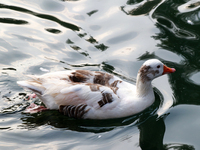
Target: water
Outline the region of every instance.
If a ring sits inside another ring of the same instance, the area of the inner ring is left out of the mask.
[[[199,128],[200,100],[200,54],[199,50],[200,22],[200,2],[195,0],[188,1],[182,0],[156,0],[152,1],[144,0],[117,0],[113,1],[97,0],[16,0],[1,0],[0,5],[0,69],[1,74],[0,81],[0,149],[73,149],[90,150],[99,149],[110,149],[159,150],[165,149],[172,150],[189,150],[200,149],[200,132]],[[25,79],[27,74],[42,74],[48,71],[55,71],[73,69],[99,70],[114,74],[134,85],[138,70],[143,62],[151,58],[158,58],[167,65],[176,68],[176,72],[172,74],[163,76],[153,81],[156,101],[152,106],[140,114],[130,117],[112,120],[77,120],[65,117],[56,111],[48,111],[35,114],[27,114],[22,112],[32,101],[41,105],[40,99],[24,100],[25,96],[31,92],[25,91],[16,84],[17,80]]]

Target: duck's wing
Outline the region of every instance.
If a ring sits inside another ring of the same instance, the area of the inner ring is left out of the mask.
[[[66,115],[70,117],[81,118],[85,118],[83,117],[97,119],[108,118],[104,115],[111,116],[110,118],[113,118],[117,116],[124,108],[124,104],[128,104],[127,103],[126,99],[130,97],[131,89],[114,87],[110,87],[97,84],[87,83],[83,83],[85,84],[75,84],[69,87],[68,87],[61,89],[59,94],[54,98],[59,107],[60,112],[62,112]]]
[[[100,85],[88,83],[84,84],[76,84],[69,86],[71,87],[66,87],[60,90],[60,92],[56,97],[55,95],[55,100],[58,105],[77,105],[81,103],[83,103],[95,108],[97,108],[97,109],[104,106],[104,105],[108,103],[112,103],[115,99],[119,100],[119,97],[116,92],[116,88],[112,88]],[[62,101],[62,96],[66,97]]]
[[[86,113],[86,115],[88,115],[93,118],[97,118],[95,116],[96,112],[103,112],[114,109],[114,108],[118,107],[118,106],[122,100],[118,95],[117,96],[116,89],[117,87],[113,88],[97,84],[87,83],[83,83],[85,84],[77,84],[61,89],[60,94],[58,94],[55,98],[56,103],[60,106],[59,107],[60,112],[62,112],[66,115],[70,117],[80,118],[84,118]]]

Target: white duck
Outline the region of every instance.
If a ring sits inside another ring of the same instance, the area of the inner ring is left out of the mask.
[[[107,73],[96,71],[87,71],[83,70],[69,71],[63,71],[51,73],[47,73],[43,75],[39,76],[31,76],[30,75],[31,79],[27,81],[18,81],[17,83],[24,88],[28,89],[34,92],[42,101],[48,109],[59,109],[59,111],[70,117],[88,119],[102,119],[117,118],[124,117],[136,114],[142,111],[151,105],[152,105],[155,99],[153,89],[151,83],[152,80],[162,75],[175,72],[175,68],[170,68],[164,65],[163,63],[156,59],[152,59],[145,62],[140,69],[137,76],[136,86],[126,82],[117,77]]]

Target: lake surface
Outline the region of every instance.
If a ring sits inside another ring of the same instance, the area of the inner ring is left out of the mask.
[[[34,149],[85,150],[99,150],[103,149],[114,150],[122,149],[131,150],[200,150],[200,41],[200,2],[196,0],[152,0],[80,0],[1,0],[0,5],[0,98],[0,150]],[[49,111],[33,114],[27,114],[23,111],[33,102],[41,105],[41,101],[37,98],[26,101],[25,96],[32,93],[24,90],[16,84],[16,81],[26,79],[27,74],[43,74],[47,71],[56,71],[76,69],[97,70],[111,73],[135,85],[138,70],[144,61],[151,58],[157,58],[170,67],[176,68],[176,72],[172,74],[163,76],[153,81],[156,100],[154,104],[142,113],[127,118],[104,120],[78,120],[66,117],[56,111]]]

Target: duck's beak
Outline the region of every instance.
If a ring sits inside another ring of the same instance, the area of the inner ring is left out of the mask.
[[[176,71],[176,69],[167,67],[168,66],[163,65],[163,75],[166,74],[172,73]]]

